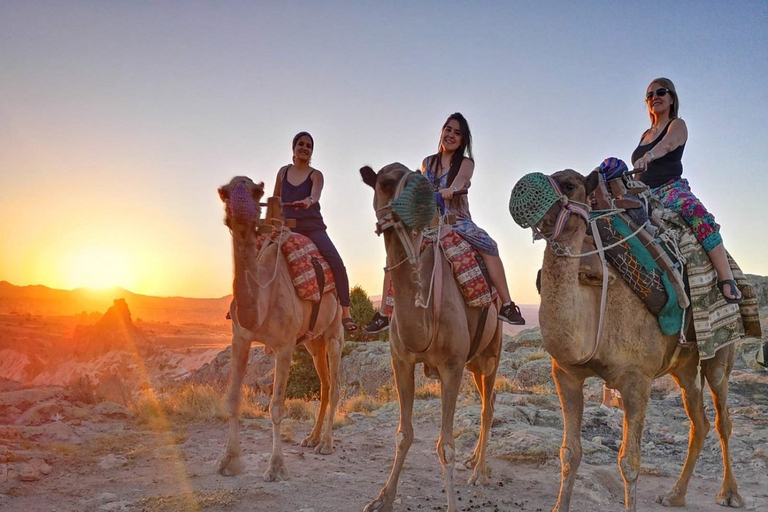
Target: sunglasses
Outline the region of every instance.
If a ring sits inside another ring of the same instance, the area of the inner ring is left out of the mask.
[[[662,97],[666,96],[667,93],[672,93],[672,91],[666,88],[660,88],[653,91],[649,91],[646,95],[646,100],[650,100],[654,97],[654,93],[657,97]]]

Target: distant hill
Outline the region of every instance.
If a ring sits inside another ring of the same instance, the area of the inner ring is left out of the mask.
[[[158,322],[220,324],[228,322],[225,318],[231,299],[231,295],[219,298],[201,299],[178,297],[157,297],[137,294],[121,288],[115,288],[104,290],[93,290],[82,288],[71,290],[52,289],[42,285],[16,286],[6,281],[0,281],[0,314],[27,314],[47,316],[68,316],[82,313],[103,312],[113,305],[115,299],[124,299],[130,310],[134,320]]]

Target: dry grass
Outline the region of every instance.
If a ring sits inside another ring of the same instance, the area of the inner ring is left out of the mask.
[[[379,408],[384,404],[381,401],[374,399],[367,395],[358,395],[352,397],[346,401],[342,408],[342,410],[348,413],[351,412],[361,412],[367,414]]]
[[[439,381],[428,381],[415,390],[414,396],[418,399],[427,399],[431,398],[440,397],[440,389],[441,389]]]
[[[313,420],[316,418],[316,411],[314,405],[310,402],[300,399],[288,399],[285,403],[286,417],[291,419],[300,421]]]
[[[386,383],[377,390],[377,398],[379,402],[386,403],[396,400],[397,398],[396,392],[394,388],[390,383]]]
[[[517,389],[513,382],[508,378],[504,376],[497,376],[495,381],[494,388],[497,392],[514,393],[518,390]]]
[[[542,359],[549,357],[549,354],[543,349],[539,349],[529,354],[523,358],[523,362],[529,362]]]

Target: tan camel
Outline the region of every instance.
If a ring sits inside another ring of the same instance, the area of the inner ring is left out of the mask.
[[[273,426],[272,452],[268,469],[264,474],[265,481],[278,481],[289,478],[285,465],[281,446],[280,425],[285,413],[285,394],[292,354],[297,346],[297,340],[309,330],[312,302],[299,299],[292,282],[286,260],[276,244],[271,244],[257,256],[255,245],[261,209],[259,202],[264,193],[264,183],[254,184],[248,177],[234,177],[229,184],[219,189],[219,194],[226,207],[225,223],[230,229],[233,239],[234,269],[233,298],[230,309],[233,326],[232,351],[230,380],[226,399],[229,415],[229,437],[219,468],[220,473],[226,475],[239,474],[243,469],[239,441],[239,416],[242,382],[246,369],[251,343],[260,343],[275,354],[275,368],[270,413]],[[302,446],[315,447],[315,453],[328,454],[333,453],[332,427],[340,389],[340,366],[343,337],[340,306],[335,293],[323,293],[313,331],[319,335],[307,340],[305,344],[311,355],[321,383],[321,400],[315,424],[308,436],[301,442]]]
[[[486,452],[493,415],[495,393],[493,389],[501,352],[501,327],[497,317],[498,304],[492,305],[482,325],[481,308],[468,308],[453,276],[450,263],[442,256],[434,268],[435,254],[431,245],[418,258],[417,268],[421,276],[416,284],[411,278],[414,268],[407,262],[408,254],[396,230],[412,238],[414,232],[401,224],[392,229],[384,227],[383,235],[395,296],[395,305],[390,328],[390,347],[400,410],[400,421],[396,438],[396,455],[389,478],[377,497],[364,508],[366,512],[391,511],[395,500],[399,477],[408,451],[414,439],[412,420],[414,393],[414,370],[417,363],[423,363],[427,376],[439,378],[441,385],[441,426],[437,446],[437,456],[443,470],[449,512],[458,511],[453,481],[453,471],[456,453],[453,432],[454,413],[465,365],[471,371],[482,400],[481,428],[477,445],[466,463],[475,469],[469,480],[470,484],[488,484]],[[380,227],[389,220],[397,222],[390,207],[398,184],[416,174],[398,162],[383,167],[377,175],[370,167],[363,167],[360,171],[365,183],[374,188],[374,206]],[[474,335],[479,325],[482,329],[482,336],[474,356],[468,360]],[[443,277],[435,285],[431,302],[428,293],[433,270]],[[420,290],[424,291],[427,307],[416,306],[414,299]],[[435,288],[442,287],[438,316],[435,320]]]
[[[716,410],[716,427],[721,442],[724,472],[721,489],[716,499],[719,505],[734,507],[744,506],[730,463],[729,442],[732,426],[727,406],[728,382],[734,359],[734,344],[721,348],[712,359],[700,361],[696,350],[683,349],[675,361],[678,335],[664,336],[655,318],[622,279],[614,279],[608,291],[601,339],[593,356],[597,333],[601,300],[601,287],[582,285],[579,281],[579,258],[557,256],[568,249],[574,254],[581,254],[587,223],[579,215],[571,215],[556,240],[548,240],[541,275],[541,301],[539,317],[544,346],[553,359],[552,371],[563,412],[564,438],[560,453],[561,467],[561,486],[558,500],[552,512],[567,512],[582,454],[581,431],[584,404],[583,387],[586,377],[597,376],[621,393],[624,408],[623,437],[618,462],[625,484],[625,505],[627,510],[635,511],[637,482],[641,467],[641,439],[653,378],[669,373],[680,387],[686,412],[691,422],[687,456],[680,476],[670,491],[655,500],[665,506],[684,506],[688,484],[710,427],[704,411],[702,386],[704,379],[708,383]],[[551,239],[560,210],[574,203],[586,204],[588,195],[599,184],[596,171],[586,177],[572,170],[563,170],[552,175],[569,202],[556,202],[536,225],[544,236]],[[701,363],[701,379],[696,368]],[[694,336],[691,329],[688,335],[690,341]]]

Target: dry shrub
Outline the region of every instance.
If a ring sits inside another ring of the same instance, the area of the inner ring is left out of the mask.
[[[393,387],[390,383],[386,383],[377,390],[377,398],[379,402],[386,403],[393,401],[397,398],[395,391]]]
[[[98,402],[96,390],[96,383],[92,381],[88,375],[80,375],[72,380],[69,385],[72,394],[72,398],[76,401],[86,404],[94,404]]]
[[[294,431],[292,423],[281,423],[280,432],[281,441],[288,443],[294,443]]]
[[[240,412],[242,418],[257,419],[267,417],[269,413],[269,409],[270,397],[258,392],[253,388],[249,386],[245,386],[242,391]]]
[[[286,416],[288,418],[301,421],[306,420],[314,420],[316,416],[315,408],[312,403],[298,399],[289,399],[285,401]]]
[[[437,397],[440,397],[440,390],[441,390],[439,381],[428,381],[415,390],[414,397],[420,399],[425,399]]]
[[[523,358],[523,362],[529,362],[549,357],[549,354],[543,349],[539,349],[527,355]]]
[[[350,398],[344,405],[343,410],[348,413],[351,412],[359,412],[368,413],[381,407],[382,403],[366,395],[358,395]]]
[[[228,415],[225,409],[220,392],[210,385],[204,384],[187,384],[179,389],[178,392],[170,394],[167,398],[167,407],[169,412],[174,415],[183,419],[190,420],[223,420],[227,419]]]
[[[497,376],[494,385],[494,389],[498,392],[513,393],[516,391],[516,387],[510,379],[504,376]]]

